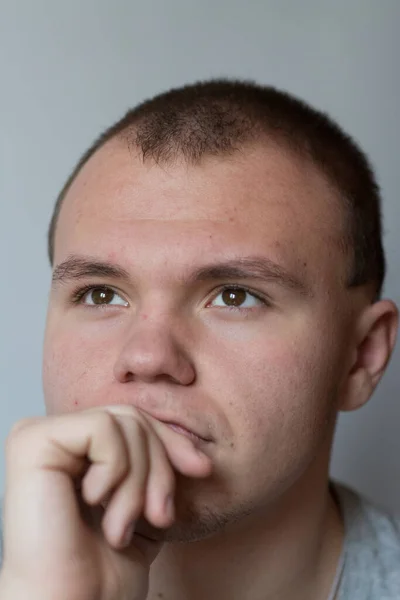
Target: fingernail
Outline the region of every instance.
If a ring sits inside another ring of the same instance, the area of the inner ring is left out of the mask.
[[[135,522],[131,522],[127,527],[123,536],[122,542],[121,543],[123,547],[125,547],[129,546],[132,540],[135,528]]]

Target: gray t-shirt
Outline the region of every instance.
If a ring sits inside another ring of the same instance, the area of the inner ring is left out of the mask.
[[[381,509],[348,487],[336,481],[331,480],[331,488],[339,504],[344,521],[345,531],[345,539],[343,554],[344,565],[340,580],[339,591],[337,596],[338,600],[400,600],[400,516],[396,517]],[[2,558],[1,545],[1,526],[0,529],[0,567]]]
[[[390,514],[360,495],[350,488],[333,480],[331,488],[336,496],[341,510],[345,528],[344,557],[344,567],[339,588],[338,600],[400,600],[400,515],[396,516]]]

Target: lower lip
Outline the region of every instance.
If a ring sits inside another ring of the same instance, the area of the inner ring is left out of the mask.
[[[166,423],[167,426],[176,432],[187,437],[192,440],[197,442],[201,442],[203,443],[208,441],[198,436],[192,432],[178,425],[171,423]]]

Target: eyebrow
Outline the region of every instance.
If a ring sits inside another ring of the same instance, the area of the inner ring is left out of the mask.
[[[119,279],[128,282],[130,278],[128,271],[118,265],[108,262],[100,261],[90,257],[84,257],[72,255],[54,268],[52,276],[52,285],[65,284],[75,280],[91,277],[106,277],[114,279]]]
[[[202,281],[234,279],[246,280],[255,279],[276,283],[281,286],[305,296],[312,296],[312,292],[305,282],[288,271],[280,265],[265,257],[252,256],[232,259],[223,262],[206,265],[197,269],[189,276],[187,283],[192,284]],[[89,257],[85,257],[77,255],[72,255],[55,267],[52,276],[52,285],[66,284],[71,281],[94,277],[118,279],[128,283],[131,278],[129,272],[119,265]]]
[[[205,266],[200,268],[191,276],[190,280],[194,282],[208,280],[235,279],[245,280],[248,279],[256,279],[275,283],[306,296],[311,296],[311,291],[304,281],[294,275],[277,263],[265,257],[249,257],[243,257]]]

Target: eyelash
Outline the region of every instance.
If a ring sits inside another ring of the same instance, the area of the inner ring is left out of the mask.
[[[71,299],[71,303],[75,305],[79,304],[85,295],[89,292],[95,290],[100,290],[109,291],[109,289],[120,296],[120,292],[114,288],[103,284],[95,285],[92,284],[80,287],[73,291]],[[244,291],[252,296],[267,306],[271,306],[271,302],[266,298],[249,288],[243,285],[233,284],[227,284],[213,291],[216,296],[227,290],[237,290]],[[250,308],[245,309],[233,306],[226,306],[227,309],[232,311],[255,310]],[[102,308],[107,307],[107,305],[97,305],[97,308]]]
[[[271,303],[263,296],[259,294],[253,290],[243,285],[235,284],[227,284],[213,291],[213,298],[227,290],[237,290],[244,291],[252,296],[261,302],[266,306],[271,306]],[[231,311],[250,311],[255,309],[253,308],[244,308],[232,306],[226,306],[225,308]]]
[[[97,285],[88,285],[80,287],[73,291],[71,301],[74,304],[79,304],[83,297],[89,292],[95,290],[101,290],[106,291],[110,290],[117,294],[120,294],[117,290],[110,286],[107,286],[103,284]]]

